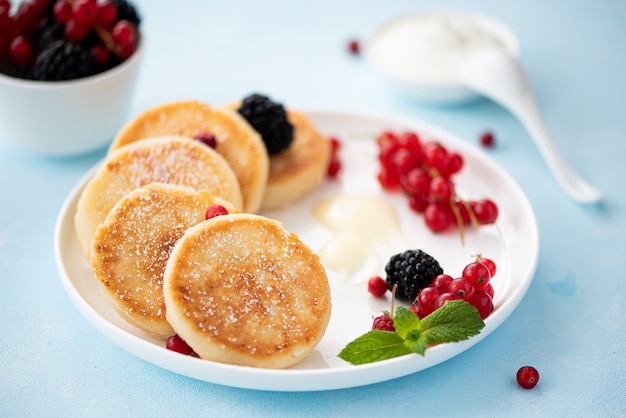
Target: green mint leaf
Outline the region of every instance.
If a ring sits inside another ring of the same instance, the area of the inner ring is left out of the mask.
[[[414,329],[408,332],[404,342],[405,346],[415,353],[423,356],[425,352],[428,345],[428,337],[419,331],[421,330]]]
[[[479,333],[484,326],[484,323],[475,307],[462,300],[447,301],[443,306],[421,320],[421,333],[427,337],[428,344],[435,344],[451,342],[456,342],[467,339]]]
[[[373,330],[350,342],[338,355],[342,359],[354,365],[369,363],[400,356],[411,353],[411,349],[405,345],[405,340],[396,333],[387,331]]]
[[[395,314],[393,318],[394,326],[396,332],[401,338],[406,339],[409,332],[413,330],[419,330],[421,327],[419,318],[412,312],[408,309],[402,306],[397,306]]]

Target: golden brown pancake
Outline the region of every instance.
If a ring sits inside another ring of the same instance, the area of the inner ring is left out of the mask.
[[[222,199],[213,196],[207,191],[172,184],[152,183],[132,191],[121,199],[108,214],[105,220],[97,229],[94,237],[91,262],[103,296],[127,322],[155,337],[163,339],[175,334],[166,318],[163,297],[163,273],[172,248],[188,228],[205,220],[206,210],[215,205],[222,205],[232,214],[235,210],[233,206]]]
[[[323,336],[330,318],[331,296],[326,273],[318,257],[295,234],[286,232],[278,221],[251,214],[230,214],[216,217],[190,228],[179,240],[172,251],[165,270],[163,287],[167,318],[174,329],[194,350],[201,358],[219,362],[263,368],[286,368],[299,362],[311,352]]]
[[[294,139],[290,147],[280,153],[270,156],[270,168],[268,182],[262,204],[262,209],[267,210],[280,208],[289,205],[304,196],[317,186],[326,174],[331,154],[330,142],[326,137],[319,133],[304,114],[293,111],[287,111],[288,118],[294,127]]]
[[[267,151],[259,134],[237,112],[227,108],[213,108],[207,104],[196,101],[178,101],[164,104],[150,109],[141,114],[122,128],[110,146],[110,152],[122,146],[144,138],[165,135],[181,135],[193,138],[200,133],[211,133],[216,139],[216,151],[222,155],[230,165],[238,179],[244,202],[243,210],[252,213],[259,210],[264,194],[268,176],[269,162]]]
[[[153,183],[166,183],[182,185],[209,191],[213,195],[229,202],[239,211],[242,207],[242,198],[237,179],[228,164],[220,154],[195,140],[184,137],[169,136],[141,140],[117,149],[107,156],[83,191],[77,205],[75,224],[79,243],[85,257],[89,260],[93,238],[98,225],[105,220],[108,213],[119,200],[134,189]]]

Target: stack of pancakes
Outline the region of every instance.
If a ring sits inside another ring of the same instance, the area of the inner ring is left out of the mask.
[[[230,105],[217,108],[195,101],[169,103],[146,111],[123,128],[114,140],[106,157],[82,192],[74,219],[81,251],[92,265],[103,295],[125,321],[162,340],[178,333],[203,359],[255,367],[284,368],[299,362],[311,352],[324,334],[329,320],[331,303],[327,276],[318,256],[294,234],[285,231],[279,222],[256,214],[260,210],[285,206],[314,188],[326,172],[330,151],[328,140],[316,131],[304,115],[288,111],[290,121],[294,126],[294,140],[288,149],[270,157],[260,136]],[[214,148],[192,138],[201,133],[209,133],[216,139]],[[223,206],[228,214],[207,219],[207,211],[214,206]]]

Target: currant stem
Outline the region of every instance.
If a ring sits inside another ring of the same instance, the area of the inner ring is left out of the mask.
[[[460,212],[456,205],[456,204],[452,198],[450,201],[449,199],[449,205],[456,219],[457,225],[459,229],[459,233],[462,246],[463,244],[464,246],[464,223]]]

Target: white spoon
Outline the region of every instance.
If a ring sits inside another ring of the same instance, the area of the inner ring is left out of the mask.
[[[602,199],[604,194],[582,179],[562,155],[550,135],[537,106],[530,83],[519,61],[503,51],[494,49],[489,49],[478,53],[467,62],[461,70],[461,76],[464,84],[471,89],[497,102],[506,108],[518,118],[528,131],[542,154],[553,174],[564,190],[575,200],[582,203],[593,203]]]

